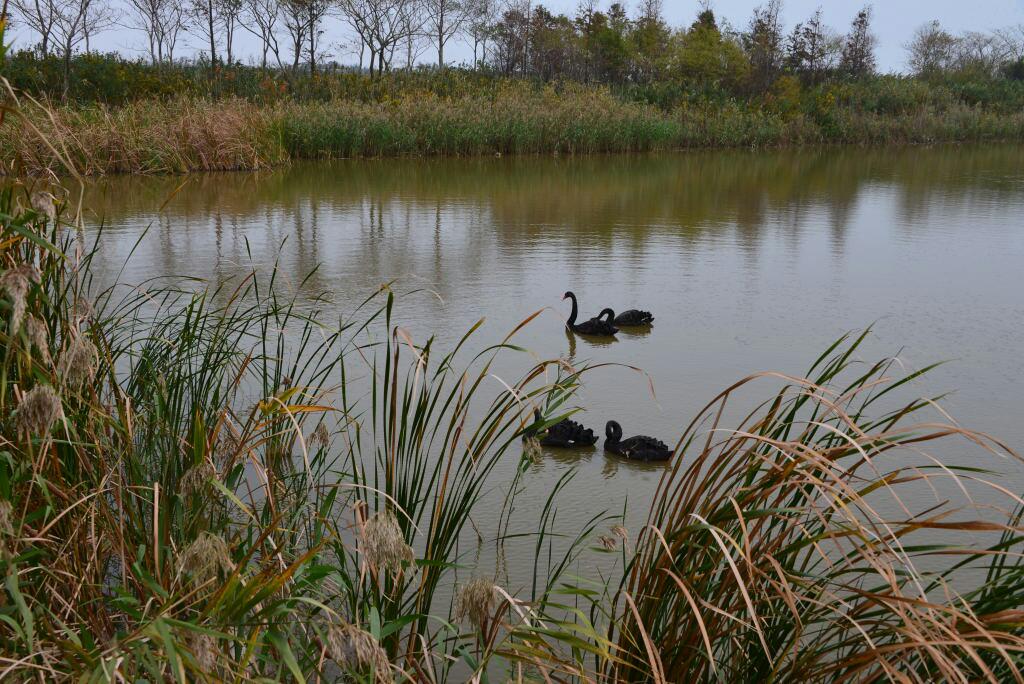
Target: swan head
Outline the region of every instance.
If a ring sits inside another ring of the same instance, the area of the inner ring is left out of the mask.
[[[620,441],[622,434],[622,430],[620,425],[616,421],[612,420],[607,422],[606,427],[606,436],[607,440],[614,443]]]
[[[522,440],[525,442],[532,438],[535,438],[538,432],[538,425],[543,421],[540,409],[534,406],[533,413],[533,423],[525,427],[522,433]]]
[[[571,291],[566,291],[563,296],[562,300],[569,299],[575,299],[575,294]]]

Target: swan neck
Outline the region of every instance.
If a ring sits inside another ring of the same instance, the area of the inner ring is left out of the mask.
[[[575,323],[577,318],[578,312],[578,308],[576,296],[571,294],[570,298],[572,306],[570,316],[568,322],[569,327],[572,327]]]

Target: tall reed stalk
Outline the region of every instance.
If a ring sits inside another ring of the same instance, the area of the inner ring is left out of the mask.
[[[1020,681],[1024,634],[1021,497],[999,484],[998,470],[1018,466],[1018,455],[998,441],[954,424],[932,399],[893,400],[927,369],[898,378],[894,359],[866,365],[855,360],[865,335],[838,341],[802,379],[771,374],[743,379],[718,395],[684,432],[675,465],[662,481],[648,521],[618,593],[612,630],[621,657],[602,670],[614,681]],[[766,377],[784,380],[785,386],[732,430],[720,424],[725,410]],[[954,465],[953,454],[970,454],[971,467]],[[971,566],[986,578],[981,586],[963,572]],[[976,533],[988,533],[992,545],[969,543]],[[949,568],[925,571],[921,562]],[[931,492],[933,503],[914,505]]]

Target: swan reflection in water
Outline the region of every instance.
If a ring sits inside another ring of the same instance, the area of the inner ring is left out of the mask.
[[[659,478],[661,475],[670,464],[670,462],[662,461],[644,461],[630,460],[620,457],[604,454],[601,470],[601,474],[604,479],[612,479],[619,476],[620,469],[629,472],[649,472],[652,477]]]
[[[646,325],[635,327],[628,327],[620,329],[620,335],[628,339],[640,339],[648,337],[653,330],[653,325]]]
[[[618,342],[617,337],[595,337],[582,335],[578,335],[565,327],[565,333],[568,343],[568,352],[567,357],[570,362],[574,361],[577,353],[577,344],[580,340],[586,345],[593,347],[608,347]]]

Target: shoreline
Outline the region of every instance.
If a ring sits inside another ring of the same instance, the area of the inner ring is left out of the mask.
[[[39,135],[15,119],[0,130],[0,175],[10,175],[18,163],[21,173],[67,173],[63,155],[83,176],[187,174],[201,172],[270,170],[301,161],[353,159],[401,159],[548,156],[586,156],[599,154],[677,153],[695,150],[759,150],[854,146],[864,147],[978,143],[1014,143],[1024,141],[1024,113],[955,103],[887,114],[859,110],[853,106],[834,105],[823,114],[784,114],[756,104],[732,102],[721,106],[679,107],[670,111],[622,100],[605,90],[590,88],[568,92],[517,90],[502,96],[405,99],[384,104],[340,100],[324,102],[284,102],[262,105],[239,99],[178,98],[166,101],[144,100],[112,109],[101,105],[63,106],[52,109],[53,117],[33,116],[31,104],[22,113],[39,128]]]

